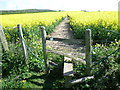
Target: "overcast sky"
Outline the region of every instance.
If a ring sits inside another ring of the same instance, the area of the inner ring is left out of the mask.
[[[0,10],[8,10],[23,9],[47,9],[60,10],[64,10],[75,11],[82,10],[95,11],[99,10],[104,11],[117,11],[118,9],[118,4],[119,0],[0,0]]]

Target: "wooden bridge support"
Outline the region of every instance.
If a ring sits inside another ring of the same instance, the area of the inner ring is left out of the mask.
[[[65,57],[64,56],[64,61],[63,74],[65,78],[65,86],[66,88],[70,88],[72,86],[68,83],[71,79],[72,80],[73,75],[74,77],[73,68],[73,63],[69,63],[73,60],[71,58]]]
[[[72,85],[79,83],[81,83],[89,79],[93,79],[94,77],[95,76],[90,76],[91,74],[90,68],[92,60],[91,57],[92,59],[91,54],[91,30],[89,29],[87,29],[85,33],[86,41],[86,52],[85,61],[81,59],[77,60],[78,59],[71,56],[67,55],[64,53],[52,50],[47,50],[47,52],[50,52],[64,56],[64,64],[63,71],[63,75],[65,78],[65,87],[67,88],[71,88]],[[86,74],[88,75],[87,77],[83,77],[79,79],[76,79],[72,80],[73,75],[74,77],[73,66],[72,61],[76,61],[76,60],[82,63],[82,64],[86,64]],[[44,58],[46,69],[46,73],[48,70],[48,64],[47,60],[46,47],[46,35],[45,28],[43,27],[41,27],[42,40],[43,48]]]

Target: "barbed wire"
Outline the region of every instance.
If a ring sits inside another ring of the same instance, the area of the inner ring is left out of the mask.
[[[45,62],[35,54],[34,53],[31,48],[32,47],[30,47],[27,45],[25,40],[23,38],[23,40],[25,43],[25,45],[32,55],[39,60],[43,62]]]
[[[119,48],[113,52],[105,57],[103,58],[99,61],[93,65],[92,64],[91,69],[95,66],[99,64],[105,60],[109,58],[107,57],[109,57],[114,54],[120,50],[120,48]]]

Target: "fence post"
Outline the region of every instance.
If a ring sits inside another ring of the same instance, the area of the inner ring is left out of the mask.
[[[2,51],[2,43],[0,41],[0,78],[1,80],[2,68],[2,54],[3,56]]]
[[[91,51],[91,30],[90,29],[86,29],[85,33],[86,43],[86,58],[85,56],[86,60],[86,74],[89,75],[90,75],[91,71],[90,73],[90,67],[92,62]]]
[[[1,52],[0,59],[0,80],[2,81],[2,64],[3,66],[2,61],[2,56],[1,58],[2,54]],[[2,82],[0,84],[0,89],[2,90]],[[0,44],[1,44],[1,43],[0,42]]]
[[[27,58],[28,59],[27,49],[25,44],[23,35],[22,28],[20,24],[17,25],[19,34],[21,44],[22,44],[23,53],[26,65],[27,64],[28,64]]]
[[[2,60],[2,43],[0,41],[0,63]]]
[[[40,26],[41,34],[42,38],[42,42],[43,54],[44,56],[45,68],[46,73],[47,75],[49,70],[48,65],[47,57],[46,48],[46,34],[45,27],[44,26]]]
[[[9,50],[7,41],[5,37],[4,32],[0,23],[0,39],[2,46],[5,51],[8,51]]]

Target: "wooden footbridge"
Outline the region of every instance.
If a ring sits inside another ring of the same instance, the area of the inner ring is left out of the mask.
[[[49,37],[46,36],[46,32],[44,27],[43,26],[39,27],[41,28],[42,40],[42,44],[44,56],[44,60],[46,64],[45,65],[46,69],[46,73],[49,73],[48,66],[49,68],[49,61],[47,59],[47,53],[53,53],[58,54],[64,56],[64,61],[63,74],[65,78],[65,84],[66,88],[69,88],[73,85],[77,83],[80,83],[85,81],[89,79],[93,79],[94,77],[95,76],[91,76],[90,65],[91,67],[91,30],[89,29],[86,30],[86,39],[85,43],[86,41],[86,45],[85,48],[86,46],[85,53],[85,59],[77,58],[64,52],[63,50],[63,52],[58,50],[50,50],[46,49],[46,39],[49,40],[51,40],[51,42],[55,40],[55,41],[59,40],[57,41],[62,40],[66,40],[66,39]],[[74,77],[73,67],[73,63],[71,62],[80,62],[85,65],[87,66],[86,71],[87,77],[85,77],[78,79],[73,79],[72,81],[72,77]]]
[[[44,57],[45,67],[46,73],[49,73],[49,60],[47,58],[47,53],[53,53],[58,54],[64,56],[64,63],[63,70],[63,74],[65,78],[65,84],[66,88],[70,88],[73,85],[77,83],[80,83],[85,81],[89,79],[93,79],[94,77],[95,76],[91,76],[91,68],[90,70],[91,62],[91,30],[89,29],[86,30],[86,36],[85,36],[86,38],[85,43],[86,41],[85,49],[85,53],[82,53],[80,54],[82,57],[85,56],[84,60],[83,58],[80,58],[70,54],[71,51],[67,50],[68,52],[65,51],[65,53],[63,50],[68,47],[66,47],[60,51],[59,50],[55,50],[51,49],[51,50],[46,49],[46,41],[50,40],[48,41],[50,42],[57,41],[61,41],[68,42],[66,41],[72,42],[68,45],[71,45],[71,43],[76,43],[76,40],[67,39],[63,38],[53,37],[48,37],[47,38],[45,29],[42,25],[40,28],[42,39],[42,44]],[[86,73],[87,77],[85,77],[78,79],[72,79],[73,76],[74,78],[73,66],[73,62],[80,62],[85,65],[86,65],[87,69],[86,67]],[[1,45],[4,46],[4,49],[7,50],[9,49],[5,47],[8,47],[5,39],[4,36],[5,38],[2,28],[0,28],[0,41],[1,39],[0,47]],[[20,25],[18,25],[19,32],[21,37],[20,36],[21,40],[20,38],[23,47],[24,55],[26,58],[25,60],[27,60],[27,57],[25,45],[24,39],[22,34],[22,30]]]

